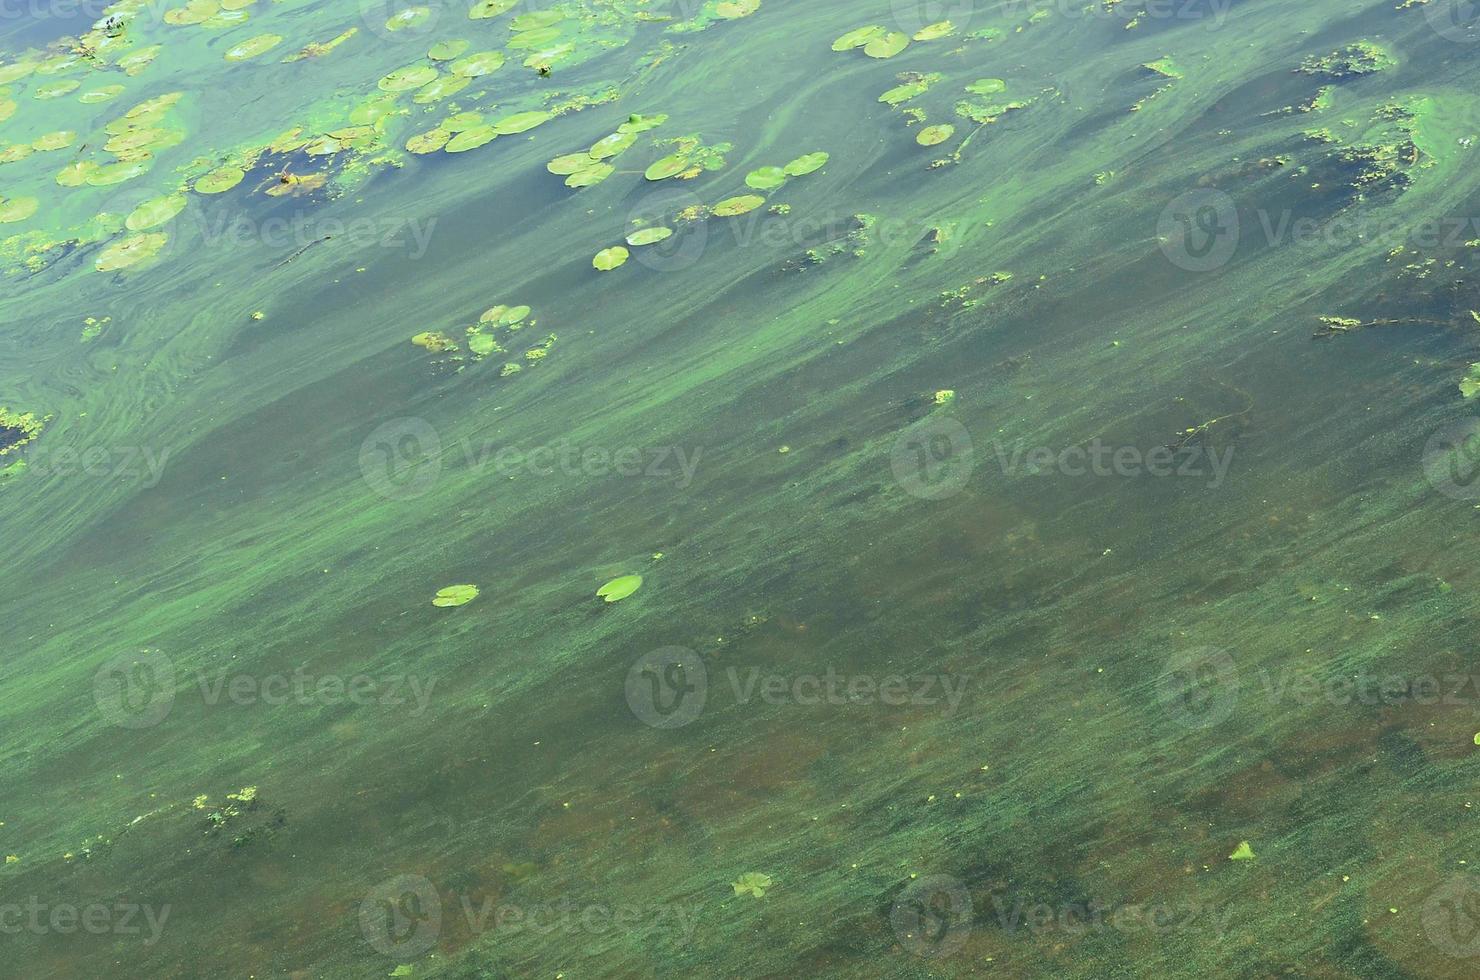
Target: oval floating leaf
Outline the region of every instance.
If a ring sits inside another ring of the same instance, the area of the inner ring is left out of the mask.
[[[919,42],[934,40],[953,34],[956,29],[954,24],[949,20],[945,20],[923,27],[913,35],[913,40]]]
[[[902,52],[910,43],[909,37],[901,32],[890,32],[870,40],[864,47],[864,53],[873,58],[882,59],[890,58]]]
[[[765,203],[765,198],[759,195],[740,195],[723,200],[714,206],[711,213],[717,216],[728,217],[742,215],[756,209]]]
[[[831,45],[833,51],[844,51],[863,46],[886,33],[886,27],[879,25],[869,25],[846,33],[835,40]]]
[[[924,127],[917,135],[916,140],[919,145],[926,146],[932,146],[943,142],[951,137],[955,130],[954,126],[949,124],[941,124]]]
[[[492,125],[484,123],[463,131],[446,144],[445,151],[449,153],[464,152],[486,144],[494,139],[498,134]]]
[[[652,244],[666,239],[674,234],[673,229],[659,226],[642,229],[629,234],[626,239],[627,244],[635,247]]]
[[[495,71],[505,63],[506,58],[503,53],[496,51],[485,51],[466,56],[456,61],[449,66],[449,70],[456,75],[472,78],[489,74]]]
[[[600,271],[610,271],[624,264],[627,260],[630,253],[624,246],[614,246],[602,250],[593,257],[593,266]]]
[[[165,224],[181,212],[187,206],[187,198],[182,194],[170,194],[157,197],[141,203],[130,213],[125,222],[125,226],[129,231],[138,232],[149,230]]]
[[[648,181],[656,181],[672,177],[687,170],[690,165],[690,159],[686,153],[677,153],[657,160],[646,169],[644,176]]]
[[[531,111],[513,114],[493,122],[494,131],[500,135],[510,135],[525,132],[553,118],[552,113],[541,111]]]
[[[633,594],[641,587],[643,580],[641,575],[632,574],[619,577],[604,584],[595,593],[609,603],[617,602]]]
[[[242,61],[259,56],[282,42],[282,36],[274,34],[262,34],[236,45],[225,52],[224,59],[230,62]]]
[[[745,177],[745,182],[749,187],[760,190],[771,190],[781,186],[786,181],[787,173],[782,167],[770,166],[765,166],[752,171]]]
[[[39,207],[39,200],[34,197],[20,197],[22,198],[8,199],[0,198],[0,223],[10,223],[24,220],[35,214]]]
[[[194,190],[201,194],[217,194],[231,189],[241,182],[244,177],[244,172],[239,168],[228,166],[223,166],[204,175],[195,181]]]
[[[439,591],[432,601],[433,605],[440,608],[450,608],[462,606],[470,602],[481,593],[477,585],[467,584],[447,586]]]
[[[463,39],[448,39],[436,43],[428,51],[428,58],[437,61],[447,61],[460,57],[468,48],[471,43]]]
[[[438,74],[437,69],[424,65],[413,65],[398,69],[382,77],[377,84],[380,89],[389,92],[403,92],[422,87],[436,79]]]
[[[791,161],[783,168],[786,175],[791,176],[803,176],[814,172],[826,165],[831,156],[827,152],[817,151],[797,158]]]
[[[132,235],[110,246],[101,252],[95,262],[95,267],[98,271],[107,272],[116,271],[134,266],[156,255],[168,240],[164,232],[154,232]]]

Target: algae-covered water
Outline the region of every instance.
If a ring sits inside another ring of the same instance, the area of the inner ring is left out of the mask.
[[[1480,966],[1480,583],[1475,395],[1480,394],[1480,17],[1462,0],[854,0],[281,0],[34,0],[0,10],[0,975],[22,977],[1468,977]]]

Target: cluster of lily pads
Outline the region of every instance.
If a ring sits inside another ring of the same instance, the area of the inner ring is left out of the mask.
[[[820,170],[829,161],[829,154],[821,150],[799,156],[783,166],[765,166],[754,169],[745,178],[746,185],[754,190],[773,191],[784,185],[789,178],[804,176]],[[766,204],[768,199],[762,194],[751,193],[728,197],[711,206],[691,205],[674,217],[680,223],[701,220],[706,217],[735,217],[749,213]],[[633,230],[625,238],[626,246],[641,247],[666,240],[674,234],[674,228],[662,223]],[[630,256],[628,247],[617,245],[601,249],[592,259],[593,267],[599,271],[610,271],[624,265]]]
[[[911,42],[926,42],[951,36],[957,33],[957,27],[949,20],[943,20],[921,28],[912,35],[890,30],[883,25],[869,25],[852,30],[838,37],[832,44],[832,50],[840,52],[861,49],[865,55],[878,59],[886,59],[896,56],[907,48]]]
[[[526,328],[535,326],[538,321],[530,316],[532,308],[523,304],[514,305],[498,304],[485,310],[474,324],[465,328],[464,335],[469,355],[467,359],[475,363],[497,354],[506,354],[513,343],[513,335]],[[434,353],[452,354],[452,360],[459,363],[465,360],[459,353],[461,346],[457,339],[443,331],[424,331],[410,338],[412,343]],[[544,360],[558,339],[552,332],[540,342],[527,348],[522,355],[525,363],[532,364]],[[523,366],[519,361],[507,361],[502,368],[499,376],[506,377],[522,370]],[[495,331],[503,331],[501,342]]]
[[[665,114],[647,115],[633,114],[612,133],[596,141],[588,150],[562,155],[551,160],[547,166],[549,173],[566,177],[565,186],[576,188],[591,186],[604,180],[614,172],[613,160],[634,145],[638,135],[662,125],[669,117]]]

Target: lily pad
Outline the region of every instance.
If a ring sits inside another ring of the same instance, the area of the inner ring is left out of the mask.
[[[676,153],[657,160],[646,169],[644,175],[647,180],[656,181],[672,177],[684,172],[692,164],[689,155],[685,153]]]
[[[590,157],[594,159],[606,159],[618,155],[632,146],[636,139],[636,134],[617,132],[605,137],[593,144],[589,151]]]
[[[884,36],[888,30],[882,25],[869,25],[848,32],[836,39],[831,46],[833,51],[845,51],[864,46],[877,38]]]
[[[662,241],[674,235],[673,229],[667,227],[657,226],[634,231],[626,237],[627,244],[635,247],[647,245]]]
[[[787,172],[782,167],[772,166],[765,166],[752,171],[745,177],[745,182],[749,187],[759,190],[771,190],[781,186],[787,178]]]
[[[84,104],[95,104],[107,101],[116,97],[124,91],[125,86],[116,84],[104,86],[85,92],[78,97],[78,101]]]
[[[627,133],[639,133],[647,131],[662,125],[668,118],[668,114],[658,114],[647,116],[640,114],[631,114],[627,121],[618,127],[618,132]]]
[[[750,872],[740,876],[732,885],[735,897],[748,894],[756,898],[762,898],[767,890],[774,886],[774,880],[767,874],[756,872]]]
[[[460,133],[446,144],[445,151],[449,153],[464,152],[482,146],[496,138],[499,134],[492,125],[486,123],[475,126]]]
[[[500,135],[509,135],[521,133],[532,129],[553,118],[552,113],[541,111],[529,111],[514,114],[495,121],[492,125],[496,133]]]
[[[453,132],[440,126],[412,137],[405,143],[405,149],[414,154],[429,154],[443,149],[453,137]]]
[[[1249,842],[1243,840],[1229,856],[1229,860],[1253,860],[1256,856]]]
[[[547,46],[558,40],[562,32],[561,27],[556,26],[516,34],[508,40],[507,47],[511,50],[528,50]]]
[[[139,264],[155,256],[163,247],[168,237],[162,232],[151,232],[129,236],[103,250],[99,255],[94,264],[97,271],[110,272],[125,269]]]
[[[455,94],[465,88],[471,83],[471,79],[467,77],[454,75],[446,75],[438,78],[417,90],[411,100],[417,104],[427,104],[441,100]]]
[[[38,87],[33,94],[34,98],[41,100],[57,98],[66,95],[80,87],[80,81],[68,79],[54,82]]]
[[[573,174],[590,167],[593,162],[589,152],[579,152],[554,158],[547,165],[547,171],[553,174],[564,176]]]
[[[10,223],[24,220],[35,214],[39,207],[39,200],[34,197],[21,197],[12,199],[0,198],[0,223]]]
[[[470,7],[468,15],[469,19],[487,19],[496,17],[514,8],[520,0],[479,0]]]
[[[427,58],[437,61],[449,61],[457,58],[464,54],[470,45],[469,41],[462,39],[448,39],[435,43],[428,51]]]
[[[982,78],[966,86],[966,91],[980,95],[988,95],[997,94],[1005,91],[1007,86],[1004,80],[997,78]]]
[[[739,216],[754,210],[765,203],[765,198],[759,195],[741,195],[722,200],[711,209],[711,213],[717,216],[724,217]]]
[[[910,43],[909,37],[901,32],[890,32],[870,40],[864,47],[864,53],[870,57],[878,59],[885,59],[890,58],[902,52]]]
[[[643,583],[642,575],[630,574],[619,577],[607,582],[597,590],[596,595],[602,598],[609,603],[614,603],[631,595],[639,589]]]
[[[34,150],[44,152],[62,149],[72,145],[76,142],[77,132],[68,130],[63,130],[42,135],[33,141],[31,145]]]
[[[939,144],[951,138],[955,131],[955,127],[950,124],[941,124],[925,127],[917,134],[916,141],[920,146],[931,146]]]
[[[922,42],[938,39],[955,33],[957,27],[949,20],[943,20],[920,28],[913,36],[913,41]]]
[[[436,68],[424,65],[411,65],[396,70],[382,77],[377,84],[380,89],[389,92],[402,92],[423,87],[438,77]]]
[[[593,266],[600,271],[610,271],[624,264],[627,260],[630,254],[627,248],[620,246],[613,246],[602,250],[593,257]]]
[[[428,6],[413,6],[397,12],[386,20],[384,26],[388,32],[398,32],[416,27],[425,22],[430,18],[432,11]]]
[[[829,161],[830,156],[827,152],[817,151],[797,158],[787,163],[783,169],[787,176],[804,176],[821,169]]]
[[[196,192],[202,194],[217,194],[231,189],[241,182],[245,175],[241,169],[233,166],[224,166],[211,171],[197,179],[193,187]]]
[[[477,585],[467,584],[444,587],[438,592],[432,601],[433,606],[441,608],[451,608],[465,605],[473,600],[481,593]]]
[[[109,186],[125,182],[142,175],[150,169],[147,161],[119,161],[114,163],[94,167],[87,172],[86,183],[91,186]]]
[[[614,172],[614,167],[610,164],[591,161],[591,165],[569,175],[565,182],[566,186],[577,188],[591,186],[605,180]]]
[[[506,57],[502,52],[494,51],[485,51],[472,54],[453,62],[449,67],[449,71],[456,75],[472,78],[490,74],[502,66],[506,62]]]
[[[752,15],[758,10],[762,0],[723,0],[715,5],[715,15],[722,19],[737,19]]]
[[[229,62],[237,62],[259,56],[275,47],[283,41],[282,36],[274,34],[262,34],[236,45],[225,52],[224,59]]]
[[[566,15],[558,10],[552,9],[529,11],[516,17],[510,23],[510,29],[515,32],[524,32],[548,28],[566,19]]]
[[[125,221],[125,226],[129,231],[138,232],[146,231],[163,225],[180,213],[187,206],[187,198],[182,193],[164,195],[142,202],[129,215]]]
[[[1457,383],[1463,398],[1470,399],[1480,393],[1480,361],[1471,364],[1465,376]]]

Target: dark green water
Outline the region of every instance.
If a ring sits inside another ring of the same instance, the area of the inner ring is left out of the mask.
[[[111,40],[66,9],[7,10],[0,34],[0,536],[0,975],[44,977],[1472,976],[1480,959],[1480,883],[1474,878],[1480,701],[1471,366],[1476,354],[1480,28],[1463,5],[1265,1],[1116,4],[537,2],[471,20],[462,0],[385,27],[398,5],[264,1],[225,12],[198,5],[114,7],[126,28]],[[626,125],[640,130],[597,184],[573,189],[547,167]],[[832,42],[868,24],[907,36],[949,18],[887,59]],[[406,145],[546,111],[463,153]],[[649,225],[676,231],[604,272],[592,258]],[[471,327],[493,305],[531,307],[517,325]],[[652,163],[687,151],[691,176],[648,179]],[[435,87],[386,92],[377,80],[405,67]],[[482,50],[506,56],[489,74],[457,75]],[[611,603],[597,589],[634,574],[641,588]],[[282,40],[239,61],[224,55],[265,34]],[[457,584],[478,588],[464,605],[432,604]],[[913,81],[924,90],[892,107],[878,96]]]

